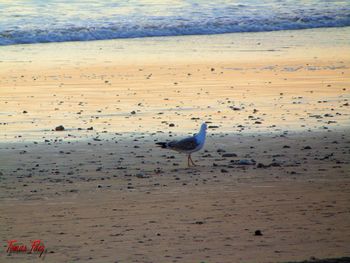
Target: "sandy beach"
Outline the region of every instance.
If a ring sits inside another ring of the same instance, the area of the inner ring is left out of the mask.
[[[349,116],[350,52],[350,27],[338,28],[199,36],[192,36],[5,46],[0,47],[0,210],[1,262],[33,262],[39,255],[19,253],[6,254],[7,241],[15,239],[26,244],[41,239],[47,249],[43,262],[285,262],[350,256],[350,120]],[[197,167],[187,168],[186,156],[156,147],[155,142],[180,138],[197,132],[202,122],[207,122],[209,127],[205,149],[192,155]],[[58,125],[64,126],[65,131],[54,131]]]

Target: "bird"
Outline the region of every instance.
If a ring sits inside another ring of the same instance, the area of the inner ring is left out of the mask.
[[[202,149],[205,143],[206,136],[207,124],[203,123],[200,128],[200,129],[199,133],[193,135],[193,136],[179,140],[175,140],[168,142],[158,142],[156,143],[159,147],[174,150],[181,153],[185,153],[188,154],[187,163],[189,168],[191,166],[190,161],[193,166],[196,166],[191,157],[191,154],[198,151]]]

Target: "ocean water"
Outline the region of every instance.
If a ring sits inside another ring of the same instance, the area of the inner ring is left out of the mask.
[[[194,35],[245,32],[254,32],[329,27],[339,27],[350,26],[350,0],[268,0],[264,1],[256,0],[220,0],[212,1],[196,0],[93,0],[80,1],[70,0],[0,0],[0,45],[72,41],[82,41],[127,38],[161,36]]]

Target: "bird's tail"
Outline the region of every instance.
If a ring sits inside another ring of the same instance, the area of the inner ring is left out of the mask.
[[[158,142],[156,143],[158,147],[164,148],[168,148],[166,147],[168,146],[166,142]]]

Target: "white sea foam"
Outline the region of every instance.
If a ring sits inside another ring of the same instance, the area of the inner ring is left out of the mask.
[[[244,32],[251,32],[330,27],[337,27],[350,26],[350,1],[332,0],[334,1],[316,0],[304,1],[300,0],[290,1],[272,0],[262,1],[252,0],[224,1],[208,1],[180,0],[176,1],[138,0],[123,1],[99,0],[76,1],[72,0],[54,0],[50,1],[28,0],[18,0],[10,1],[0,0],[0,45],[10,45],[15,44],[72,41],[83,41],[122,38],[161,36],[192,35]]]

